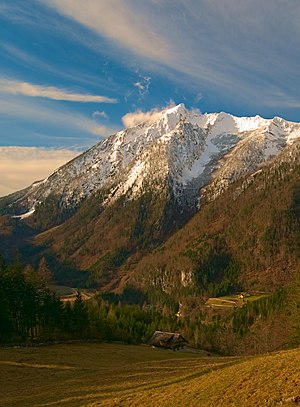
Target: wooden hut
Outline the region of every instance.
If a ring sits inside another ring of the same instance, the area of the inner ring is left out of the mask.
[[[175,350],[181,348],[182,348],[189,342],[179,333],[175,333],[159,331],[155,331],[149,342],[150,346],[161,347],[166,349],[170,349]]]

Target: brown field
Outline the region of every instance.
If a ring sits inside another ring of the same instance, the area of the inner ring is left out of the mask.
[[[185,406],[241,407],[289,405],[293,406],[297,405],[297,396],[300,400],[300,350],[285,351],[269,355],[249,358],[208,356],[201,354],[175,352],[143,346],[135,346],[115,344],[85,344],[66,344],[29,348],[0,348],[0,387],[1,391],[0,406],[6,407],[77,406]]]

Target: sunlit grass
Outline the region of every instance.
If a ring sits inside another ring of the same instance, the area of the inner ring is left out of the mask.
[[[234,295],[230,295],[218,297],[212,297],[207,300],[206,303],[207,306],[215,308],[232,308],[241,307],[247,303],[256,301],[269,296],[268,294],[249,295],[243,298],[240,298],[238,294],[232,294]]]
[[[300,350],[290,351],[252,358],[205,356],[198,354],[175,352],[142,346],[131,346],[111,344],[71,344],[32,348],[0,348],[0,368],[1,406],[98,406],[223,406],[272,406],[290,397],[300,395],[299,373],[300,369]]]

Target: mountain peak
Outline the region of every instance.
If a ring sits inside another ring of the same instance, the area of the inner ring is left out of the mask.
[[[212,183],[219,185],[216,190],[251,172],[268,161],[272,157],[278,154],[289,144],[300,138],[300,124],[288,122],[277,117],[271,120],[260,117],[236,117],[225,112],[201,114],[196,111],[189,111],[182,103],[149,115],[144,122],[114,134],[63,166],[43,181],[33,185],[15,202],[17,210],[14,214],[18,215],[33,209],[50,196],[59,196],[61,207],[74,208],[87,197],[102,189],[107,192],[106,205],[125,195],[127,199],[133,199],[141,195],[145,189],[145,185],[151,186],[156,185],[156,189],[170,187],[175,199],[193,207],[199,196],[200,189]]]
[[[164,111],[165,114],[175,114],[179,115],[181,114],[186,115],[187,111],[188,112],[183,103],[181,103],[175,106],[170,107],[165,110]]]
[[[189,112],[185,107],[186,106],[182,103],[180,104],[166,109],[162,111],[159,120],[163,122],[163,130],[166,134],[167,133],[175,129],[179,122],[188,118]]]

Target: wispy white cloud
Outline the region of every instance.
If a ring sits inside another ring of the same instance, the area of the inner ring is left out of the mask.
[[[274,107],[278,106],[279,103],[282,108],[289,109],[299,109],[300,107],[300,99],[299,95],[293,95],[293,93],[288,93],[281,90],[273,90],[267,95],[266,102],[267,106]]]
[[[58,61],[54,64],[35,55],[27,50],[26,51],[11,43],[2,41],[0,44],[0,58],[8,59],[15,64],[17,63],[29,68],[50,74],[61,81],[66,79],[70,82],[83,84],[95,88],[95,86],[102,87],[100,88],[110,92],[118,92],[120,85],[117,85],[103,76],[93,74],[80,71],[77,66],[71,66],[66,70],[61,67]],[[3,70],[2,77],[8,78],[12,76],[10,71],[4,72]],[[95,51],[99,52],[99,48],[94,50]],[[90,39],[89,44],[93,43]],[[53,25],[51,30],[54,30]],[[77,37],[73,40],[76,41]]]
[[[10,43],[7,43],[3,41],[0,44],[0,50],[6,58],[10,58],[12,60],[16,61],[20,61],[30,66],[33,66],[39,69],[42,69],[46,71],[50,71],[51,67],[48,63],[42,61],[38,58],[31,54]],[[52,70],[53,70],[53,66],[52,65]]]
[[[135,110],[137,111],[127,113],[122,117],[122,121],[125,127],[128,128],[133,127],[143,122],[149,124],[153,123],[158,119],[162,112],[163,111],[174,106],[175,105],[174,101],[170,100],[169,104],[167,106],[160,108],[154,108],[149,111],[145,112],[140,109]]]
[[[86,0],[84,9],[80,0],[40,0],[45,4],[56,9],[60,13],[78,22],[110,40],[121,48],[125,48],[144,59],[145,66],[150,67],[149,60],[154,63],[150,68],[160,70],[170,78],[176,70],[175,81],[182,81],[188,87],[193,88],[204,95],[208,93],[222,94],[223,98],[234,98],[246,104],[261,104],[269,102],[267,94],[273,88],[286,89],[295,82],[299,91],[300,85],[298,71],[300,56],[298,41],[300,34],[300,4],[298,0],[254,0],[247,2],[235,0],[175,0],[140,2],[133,0],[110,0]],[[136,87],[141,90],[142,82],[137,80]],[[178,76],[178,71],[185,75]]]
[[[148,14],[143,12],[145,2],[125,2],[121,0],[110,0],[109,2],[105,0],[86,0],[83,8],[81,0],[41,0],[41,2],[55,9],[66,16],[72,18],[96,32],[120,43],[127,48],[131,49],[138,54],[148,57],[161,60],[167,60],[170,56],[171,50],[168,43],[155,29],[151,29],[151,25],[148,19]]]
[[[199,103],[199,101],[203,98],[203,94],[200,92],[196,93],[196,94],[194,98],[194,103]]]
[[[67,89],[50,86],[40,85],[24,82],[2,78],[0,78],[0,92],[3,92],[15,95],[23,95],[33,97],[39,97],[57,100],[77,102],[84,102],[117,103],[116,99],[109,98],[105,96],[94,95],[77,93]]]
[[[108,116],[105,111],[95,111],[94,113],[93,111],[92,117],[95,118],[102,118],[106,120],[108,120],[109,117]]]
[[[44,103],[38,102],[34,99],[29,100],[23,96],[5,95],[0,96],[0,115],[13,118],[19,120],[21,119],[27,122],[41,123],[45,126],[49,125],[53,125],[62,130],[64,129],[75,133],[82,132],[82,134],[92,134],[98,136],[105,137],[114,132],[114,129],[102,125],[98,125],[95,121],[77,112],[70,111],[65,109],[60,106],[55,107],[45,102]]]
[[[149,94],[149,86],[150,88],[152,78],[148,76],[139,75],[139,80],[133,84],[135,88],[136,87],[138,89],[140,97],[142,97]]]
[[[31,0],[35,7],[27,2],[12,2],[4,0],[5,5],[0,8],[0,13],[14,23],[36,29],[43,29],[52,35],[68,37],[69,41],[83,45],[99,55],[113,56],[132,68],[138,67],[153,76],[157,73],[180,85],[184,84],[189,94],[194,93],[194,103],[199,103],[199,91],[205,104],[208,98],[210,107],[216,102],[219,106],[225,102],[234,103],[238,106],[254,106],[259,113],[266,112],[268,106],[279,106],[283,103],[291,108],[300,104],[300,82],[299,75],[300,53],[298,41],[300,34],[300,0],[253,0],[249,1],[231,0],[151,0],[147,1],[129,0],[85,0],[83,8],[81,0]],[[131,89],[120,81],[110,81],[102,75],[101,86],[115,86],[114,91],[119,95],[123,94],[127,102],[129,97],[143,96],[145,90],[143,80],[130,78]],[[27,56],[19,52],[19,60]],[[10,49],[12,57],[16,50]],[[27,62],[33,64],[33,60]]]
[[[10,146],[8,147],[0,147],[0,196],[6,195],[26,187],[35,181],[43,179],[56,169],[73,158],[78,155],[78,151],[68,150],[50,149],[31,147],[20,147]]]
[[[153,111],[147,112],[143,112],[143,111],[139,109],[134,112],[129,113],[125,114],[122,118],[122,121],[125,127],[128,128],[133,127],[143,122],[150,124],[156,121],[160,115],[160,111],[156,109],[151,110]]]

